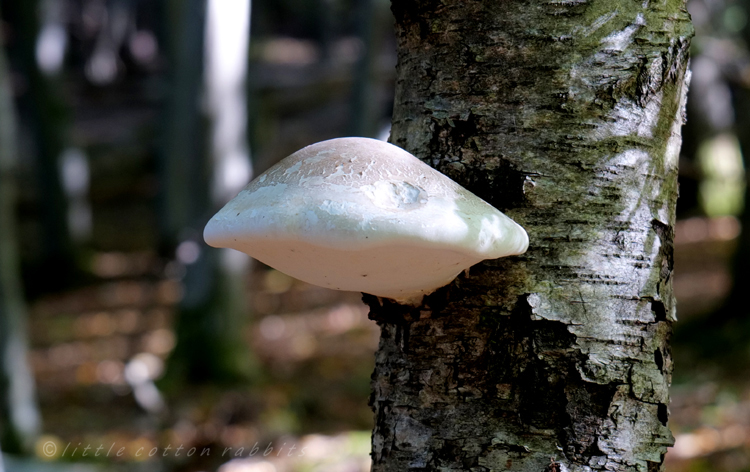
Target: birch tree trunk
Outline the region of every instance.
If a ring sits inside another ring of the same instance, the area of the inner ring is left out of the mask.
[[[0,40],[0,447],[8,452],[19,454],[28,454],[32,452],[33,444],[40,429],[40,415],[36,401],[35,383],[28,361],[28,345],[27,314],[20,275],[21,271],[16,230],[15,199],[16,185],[15,174],[18,157],[16,138],[18,132],[6,58]],[[0,456],[0,472],[4,469]]]
[[[687,77],[687,55],[692,29],[684,1],[567,0],[540,2],[521,1],[401,0],[393,3],[398,39],[397,89],[391,141],[418,156],[512,217],[529,231],[530,247],[526,255],[483,262],[445,288],[429,296],[416,308],[364,297],[382,331],[373,377],[371,403],[377,419],[373,437],[373,471],[659,471],[673,438],[667,426],[671,364],[669,338],[675,315],[671,278],[674,213],[677,194],[677,165]]]

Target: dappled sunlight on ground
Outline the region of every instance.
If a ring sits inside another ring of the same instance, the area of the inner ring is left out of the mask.
[[[36,376],[45,424],[38,455],[45,460],[158,464],[160,460],[180,470],[214,470],[223,462],[236,459],[221,471],[253,470],[296,471],[363,471],[369,468],[369,433],[373,417],[367,405],[370,375],[380,330],[367,317],[367,310],[356,293],[336,292],[308,285],[258,265],[248,284],[250,313],[242,335],[263,367],[261,379],[247,386],[203,386],[173,391],[159,383],[175,341],[173,330],[175,308],[182,296],[181,268],[161,262],[150,252],[134,253],[101,253],[94,256],[93,269],[100,282],[77,290],[44,297],[31,305],[31,360]],[[358,433],[340,433],[352,430],[365,431]]]
[[[170,392],[159,381],[175,343],[173,329],[175,305],[182,298],[181,267],[163,263],[151,252],[95,254],[92,267],[99,282],[64,294],[46,296],[31,305],[32,363],[36,375],[45,424],[39,458],[99,463],[168,465],[178,471],[219,470],[223,472],[363,472],[369,470],[369,437],[373,415],[367,405],[369,382],[380,332],[356,293],[333,292],[307,284],[257,264],[248,285],[250,313],[242,334],[262,366],[263,376],[251,386],[204,386]],[[741,471],[750,469],[750,373],[727,374],[722,367],[705,360],[697,361],[676,344],[676,365],[670,424],[677,441],[666,458],[668,472]],[[739,223],[733,219],[693,219],[680,222],[676,233],[675,282],[680,320],[698,319],[719,306],[730,289],[729,263],[736,244]],[[159,393],[150,411],[147,400],[136,398],[138,387]],[[48,457],[43,450],[48,442],[55,445],[55,454]],[[100,456],[91,457],[96,447],[101,445]],[[84,457],[84,445],[93,446]]]
[[[675,436],[675,444],[667,456],[668,470],[672,472],[685,471],[732,471],[747,470],[750,466],[750,383],[745,376],[745,381],[733,385],[707,381],[675,386],[672,391],[671,418],[671,427]]]
[[[744,351],[744,358],[729,363],[726,359],[703,358],[696,352],[700,346],[673,343],[673,352],[675,360],[674,383],[671,389],[670,426],[675,437],[675,445],[666,456],[667,471],[672,472],[693,472],[750,471],[750,374],[747,370],[747,362],[750,358],[750,344]],[[713,218],[692,218],[678,222],[675,237],[675,260],[674,287],[678,302],[678,323],[674,326],[677,334],[692,322],[705,319],[710,320],[731,290],[731,262],[736,246],[741,224],[732,216]],[[743,347],[737,346],[738,355],[742,357]]]

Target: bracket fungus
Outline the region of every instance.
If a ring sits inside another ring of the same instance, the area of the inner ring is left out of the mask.
[[[312,284],[334,289],[364,292],[406,303],[419,302],[422,297],[449,283],[460,273],[482,260],[525,253],[529,239],[523,228],[499,211],[450,179],[397,146],[369,138],[338,138],[310,145],[282,160],[250,183],[209,221],[203,233],[208,245],[239,250],[280,271]]]

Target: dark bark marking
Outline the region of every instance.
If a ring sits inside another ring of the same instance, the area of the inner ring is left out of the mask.
[[[640,106],[645,106],[650,100],[654,93],[658,91],[654,83],[655,79],[651,73],[650,62],[648,58],[642,57],[637,67],[638,71],[636,78],[636,86],[632,94],[633,97]],[[657,83],[661,84],[661,69],[660,72],[660,76]]]
[[[468,184],[467,188],[481,198],[500,210],[506,212],[511,209],[519,207],[526,198],[524,190],[527,174],[515,168],[509,160],[499,159],[495,168],[491,169],[479,169],[475,167],[466,174]]]
[[[597,441],[604,421],[608,415],[609,406],[614,398],[618,386],[613,384],[602,385],[579,380],[574,382],[569,381],[566,391],[566,398],[567,402],[566,409],[568,424],[563,428],[564,434],[559,440],[568,459],[584,463],[591,457],[604,455],[599,449]]]
[[[508,451],[511,452],[517,453],[522,455],[526,455],[529,451],[527,447],[516,445],[508,445],[506,446]]]
[[[396,336],[396,343],[400,344],[402,352],[409,352],[409,347],[410,323],[405,323],[403,324],[397,325]]]
[[[473,157],[474,151],[480,151],[475,138],[483,124],[470,112],[463,117],[456,115],[444,118],[432,118],[434,131],[429,145],[430,159],[437,163],[437,169],[481,198],[500,210],[504,211],[521,206],[525,199],[524,186],[527,182],[527,174],[516,168],[509,160],[499,156],[489,165],[487,159],[478,166]]]
[[[659,370],[663,372],[664,360],[663,356],[660,349],[658,349],[654,351],[654,360],[656,365]]]
[[[459,441],[445,441],[444,445],[435,451],[433,463],[454,463],[458,461],[462,461],[462,466],[467,470],[476,465],[476,458],[467,458],[463,453],[464,444]]]
[[[659,403],[657,407],[657,416],[662,425],[666,426],[668,421],[668,415],[669,417],[668,409],[667,405],[663,403]]]
[[[661,247],[659,256],[662,258],[662,278],[667,278],[673,269],[674,265],[674,248],[673,244],[674,236],[674,228],[656,219],[652,219],[652,227],[660,239]]]
[[[525,300],[518,303],[514,312],[508,317],[494,317],[486,322],[496,324],[490,339],[502,339],[507,341],[492,346],[492,365],[498,366],[491,381],[496,385],[516,385],[514,397],[519,417],[522,423],[541,429],[552,429],[557,431],[558,440],[568,459],[586,462],[586,458],[602,454],[597,445],[598,436],[612,400],[617,390],[617,384],[600,385],[582,380],[576,367],[584,362],[584,354],[574,348],[577,337],[569,332],[567,324],[557,321],[533,319],[530,304]]]
[[[362,300],[366,305],[370,306],[369,318],[379,323],[401,325],[412,322],[419,319],[418,312],[416,318],[414,316],[414,310],[409,305],[401,305],[390,299],[383,299],[370,294],[363,293]]]
[[[468,112],[464,117],[456,115],[450,117],[438,118],[432,116],[434,131],[429,147],[432,155],[431,158],[439,160],[443,163],[444,161],[453,162],[460,161],[468,140],[477,134],[477,125],[475,117]],[[440,116],[439,110],[436,110],[436,115]],[[435,109],[440,105],[435,104]]]
[[[667,81],[674,83],[681,78],[684,65],[688,62],[689,58],[690,42],[689,38],[678,37],[674,42],[666,61],[664,62],[666,66],[664,69],[665,73],[663,78]]]
[[[386,440],[382,447],[381,452],[383,456],[387,456],[393,448],[395,440],[395,435],[391,427],[391,421],[389,421],[392,414],[392,404],[389,402],[380,400],[378,406],[383,414],[376,416],[375,432],[377,430],[382,438],[390,439],[390,441]],[[374,398],[377,392],[372,392],[370,399],[370,406],[374,406]],[[373,454],[373,460],[377,459]]]
[[[665,306],[663,302],[658,300],[651,300],[651,309],[654,314],[656,322],[667,321],[667,315]]]
[[[433,33],[434,28],[426,21],[424,12],[430,12],[439,13],[443,8],[442,2],[435,0],[429,0],[421,2],[391,2],[391,10],[396,20],[396,23],[416,23],[419,25],[420,39],[423,40]]]
[[[654,262],[661,265],[659,275],[659,281],[656,288],[660,298],[659,302],[655,299],[652,303],[652,310],[654,311],[657,321],[673,321],[674,305],[671,284],[671,276],[674,266],[674,230],[673,226],[667,225],[654,218],[651,225],[660,241],[660,248],[657,256]]]

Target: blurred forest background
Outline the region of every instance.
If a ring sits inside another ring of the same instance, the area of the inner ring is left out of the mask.
[[[372,415],[366,402],[379,332],[356,293],[333,292],[301,283],[232,251],[208,248],[201,239],[204,222],[253,176],[302,146],[329,138],[351,135],[387,138],[394,90],[395,45],[388,0],[0,0],[0,269],[0,471],[76,471],[367,472]],[[673,339],[675,374],[670,411],[676,444],[667,457],[668,471],[750,471],[750,207],[746,172],[750,145],[750,0],[689,0],[697,35],[693,40],[692,79],[680,166],[681,193],[675,239],[675,282],[679,319]]]

